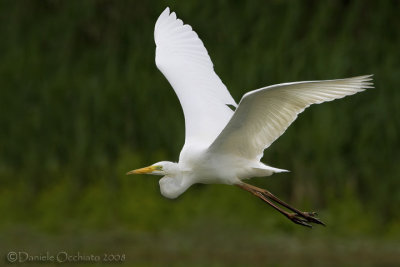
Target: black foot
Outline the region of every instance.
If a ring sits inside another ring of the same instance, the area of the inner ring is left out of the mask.
[[[315,212],[301,212],[299,213],[289,213],[287,216],[291,221],[297,224],[312,228],[312,227],[311,223],[318,224],[325,226],[326,226],[321,220],[316,217],[317,213]]]

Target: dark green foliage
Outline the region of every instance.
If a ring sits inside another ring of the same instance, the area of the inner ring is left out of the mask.
[[[271,84],[291,81],[342,78],[373,73],[376,88],[335,102],[310,107],[265,154],[264,162],[292,172],[252,181],[301,208],[321,210],[320,216],[329,226],[326,233],[350,236],[366,235],[391,237],[400,235],[400,152],[400,25],[398,1],[170,1],[48,1],[0,1],[0,211],[3,215],[0,225],[19,224],[30,225],[50,231],[61,231],[83,227],[95,229],[121,227],[141,232],[175,231],[188,225],[194,229],[201,228],[196,221],[206,224],[216,222],[230,227],[259,228],[261,233],[276,231],[295,233],[303,231],[237,188],[225,186],[195,186],[177,200],[171,201],[160,197],[156,177],[126,177],[124,172],[162,160],[177,161],[184,138],[184,119],[179,102],[170,86],[154,64],[153,26],[158,16],[168,4],[183,21],[192,25],[205,44],[214,63],[216,71],[237,101],[245,92]]]

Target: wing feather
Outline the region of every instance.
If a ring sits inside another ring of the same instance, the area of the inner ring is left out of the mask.
[[[241,100],[238,107],[231,119],[221,133],[209,148],[209,151],[216,153],[227,153],[232,154],[249,159],[261,159],[264,150],[270,146],[278,137],[282,135],[285,131],[303,110],[312,104],[318,104],[323,102],[330,101],[360,92],[368,88],[373,88],[372,79],[372,75],[367,75],[352,78],[333,80],[299,82],[279,84],[263,88],[246,93]]]
[[[237,105],[225,86],[214,71],[213,64],[203,43],[192,29],[191,25],[184,24],[181,19],[177,19],[175,12],[170,13],[169,8],[166,8],[162,13],[158,19],[155,26],[154,36],[156,45],[156,64],[159,69],[164,75],[172,86],[178,97],[182,106],[185,118],[185,146],[193,145],[194,143],[207,147],[212,143],[229,121],[234,112],[226,104],[237,106]]]

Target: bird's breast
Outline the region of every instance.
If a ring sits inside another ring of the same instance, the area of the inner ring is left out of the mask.
[[[238,175],[238,170],[236,166],[239,162],[223,155],[209,154],[211,153],[204,152],[196,155],[189,158],[185,158],[186,160],[180,163],[180,167],[182,171],[186,173],[194,183],[217,184],[233,184],[239,182]]]

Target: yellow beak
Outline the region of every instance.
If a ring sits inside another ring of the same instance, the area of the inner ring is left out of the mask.
[[[157,170],[157,166],[149,166],[147,167],[146,167],[130,171],[126,173],[126,175],[137,174],[146,174],[151,173],[156,170]]]

